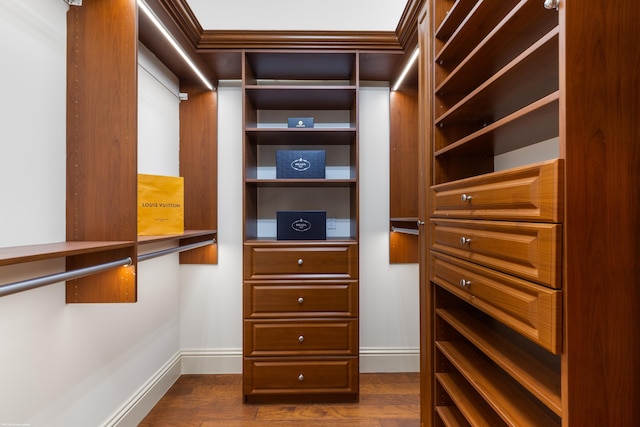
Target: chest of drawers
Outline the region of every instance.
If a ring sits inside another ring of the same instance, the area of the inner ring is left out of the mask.
[[[338,400],[342,401],[357,400],[359,366],[357,245],[346,242],[299,242],[298,243],[254,243],[245,245],[245,259],[251,261],[245,264],[243,349],[244,395],[247,402],[273,401],[278,399],[318,401]]]

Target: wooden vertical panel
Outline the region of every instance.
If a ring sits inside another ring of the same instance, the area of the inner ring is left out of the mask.
[[[419,165],[418,152],[418,95],[416,85],[411,82],[407,82],[399,91],[391,91],[390,96],[390,217],[392,221],[398,218],[416,218],[409,224],[412,229],[418,216],[418,169]],[[389,242],[389,263],[418,263],[418,236],[398,233],[390,233]],[[400,223],[398,227],[404,227]]]
[[[79,7],[70,7],[68,12],[67,81],[67,241],[96,240],[136,240],[137,228],[136,206],[137,188],[137,11],[135,0],[92,0]]]
[[[390,218],[418,217],[418,199],[417,195],[418,169],[418,99],[417,90],[411,86],[399,91],[392,91],[390,97]]]
[[[432,96],[433,90],[432,49],[431,34],[433,34],[433,0],[428,0],[419,14],[418,25],[419,46],[420,52],[418,60],[419,82],[419,101],[418,156],[420,164],[419,173],[419,219],[422,224],[427,221],[431,211],[428,194],[433,181],[432,174],[431,158],[433,151],[433,101]],[[420,291],[420,363],[421,413],[420,418],[422,427],[433,427],[435,419],[435,410],[434,403],[435,386],[433,357],[433,320],[435,316],[433,309],[433,288],[429,279],[428,256],[428,238],[425,227],[421,225],[419,245],[420,265],[419,281]]]
[[[640,39],[636,28],[640,14],[640,3],[633,1],[584,2],[567,0],[561,3],[561,56],[566,60],[561,75],[561,137],[563,154],[566,158],[565,227],[565,252],[566,256],[565,303],[566,346],[563,356],[563,425],[637,426],[640,422],[640,344],[638,333],[640,329],[640,244],[638,238],[640,227],[640,129],[637,122],[640,115]]]
[[[117,260],[124,255],[136,260],[137,212],[136,207],[137,185],[137,8],[135,0],[92,0],[79,7],[69,7],[67,19],[67,195],[66,234],[67,241],[131,241],[131,247],[122,251],[108,251],[93,255],[67,257],[67,269]],[[135,302],[137,298],[135,276],[116,270],[67,282],[67,302]],[[70,294],[80,296],[70,298]]]
[[[185,180],[185,228],[191,230],[217,230],[217,129],[217,92],[208,89],[200,85],[181,83],[180,91],[188,94],[188,100],[180,102],[180,174]],[[217,264],[217,250],[208,247],[204,247],[180,253],[180,263],[184,264],[193,263],[202,263]]]

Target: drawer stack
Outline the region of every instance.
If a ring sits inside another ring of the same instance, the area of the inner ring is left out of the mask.
[[[358,357],[358,274],[357,243],[317,242],[267,243],[253,242],[245,245],[244,300],[244,395],[247,402],[272,401],[276,399],[357,401],[359,368]]]
[[[429,280],[434,284],[435,388],[437,417],[446,425],[459,425],[455,420],[464,420],[463,425],[559,425],[561,416],[559,355],[562,349],[562,223],[562,159],[550,161],[431,186],[431,215],[429,233]]]

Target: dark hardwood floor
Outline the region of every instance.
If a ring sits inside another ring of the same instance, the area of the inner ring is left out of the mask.
[[[360,403],[330,404],[243,404],[241,375],[182,375],[139,425],[139,427],[237,427],[241,426],[292,427],[419,427],[419,410],[420,402],[418,373],[360,374]]]

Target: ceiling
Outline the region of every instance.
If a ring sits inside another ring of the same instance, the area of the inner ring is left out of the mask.
[[[186,0],[203,28],[210,30],[253,30],[276,31],[288,30],[295,31],[395,31],[407,4],[407,0],[275,0],[268,1],[254,0],[213,1],[209,0]]]
[[[400,69],[417,44],[417,16],[426,0],[324,0],[320,2],[308,0],[241,0],[227,1],[195,0],[145,0],[173,36],[209,79],[215,81],[242,78],[242,53],[244,49],[327,50],[343,50],[360,51],[360,80],[391,81],[400,73]],[[139,13],[139,39],[182,81],[197,82],[197,77],[185,62],[168,44],[144,14]]]

